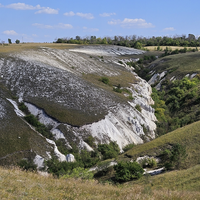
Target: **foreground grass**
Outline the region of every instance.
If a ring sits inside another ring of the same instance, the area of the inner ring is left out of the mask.
[[[72,179],[56,179],[50,176],[48,177],[44,177],[35,173],[25,172],[21,171],[17,169],[4,169],[0,168],[0,198],[3,199],[61,199],[88,199],[86,200],[95,199],[156,199],[162,200],[172,199],[176,200],[181,199],[200,199],[200,192],[176,191],[170,191],[165,189],[159,190],[150,190],[147,188],[140,186],[115,186],[107,184],[104,185],[100,184],[96,181],[84,181]]]
[[[132,182],[133,185],[146,185],[144,186],[149,187],[152,189],[161,189],[166,188],[172,190],[178,190],[183,191],[187,190],[192,191],[200,191],[200,165],[197,165],[195,166],[185,170],[182,170],[167,172],[166,173],[155,176],[145,176],[141,179],[137,181]]]

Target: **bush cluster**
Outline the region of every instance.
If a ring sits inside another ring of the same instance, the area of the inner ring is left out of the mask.
[[[37,167],[38,166],[34,164],[32,160],[22,159],[22,160],[17,163],[17,164],[22,170],[29,171],[36,171]]]
[[[142,167],[136,162],[119,162],[118,164],[114,166],[115,172],[116,170],[115,176],[115,180],[119,182],[124,182],[129,181],[135,179],[140,179],[138,178],[142,177],[144,171]]]
[[[184,167],[183,164],[183,163],[187,156],[186,150],[185,146],[182,145],[178,143],[176,144],[174,144],[171,149],[168,149],[164,150],[161,156],[162,156],[162,160],[164,163],[165,168],[168,170],[169,169],[181,169],[179,168]]]
[[[106,77],[101,77],[99,80],[105,84],[109,84],[109,79]]]
[[[30,124],[36,128],[36,131],[40,132],[44,137],[51,139],[53,139],[53,135],[52,134],[47,127],[43,124],[41,124],[35,116],[31,114],[28,115],[23,118]]]
[[[102,156],[103,154],[103,159],[105,160],[111,158],[116,158],[117,156],[118,154],[119,156],[120,150],[120,149],[116,142],[111,142],[108,144],[99,144],[98,147],[98,151],[101,152]]]
[[[179,49],[181,50],[176,49],[172,51],[172,49],[170,47],[166,47],[164,50],[164,54],[162,54],[162,57],[175,54],[183,53],[190,52],[194,52],[198,51],[198,48],[197,47],[192,49],[190,47],[188,50],[185,46],[184,49]]]

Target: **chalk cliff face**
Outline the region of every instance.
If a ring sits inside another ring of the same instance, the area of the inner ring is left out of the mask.
[[[64,139],[69,148],[72,141],[76,143],[79,148],[85,148],[92,152],[92,148],[83,140],[90,135],[94,136],[97,143],[107,143],[110,141],[117,141],[121,149],[126,145],[130,143],[140,144],[145,139],[149,140],[155,138],[156,118],[154,114],[154,110],[150,105],[154,103],[151,97],[151,89],[150,85],[135,74],[132,69],[118,62],[122,56],[128,55],[130,59],[132,54],[142,54],[143,52],[131,48],[127,48],[111,46],[89,46],[85,47],[67,50],[63,50],[46,48],[40,48],[36,50],[29,50],[0,56],[0,84],[15,96],[15,102],[20,101],[25,103],[31,113],[38,117],[39,121],[51,129],[55,139]],[[4,104],[9,101],[2,97],[0,100],[0,121],[6,114],[6,108]],[[119,93],[114,92],[112,88],[117,86],[116,83],[121,84],[125,92]],[[107,85],[104,84],[98,79],[105,76],[109,78],[113,84]],[[56,147],[52,142],[47,141],[55,151]],[[43,156],[37,152],[37,156]]]

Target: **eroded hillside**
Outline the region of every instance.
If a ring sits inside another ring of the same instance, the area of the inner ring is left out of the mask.
[[[156,126],[155,124],[156,118],[154,114],[154,110],[150,105],[154,103],[151,97],[151,88],[149,84],[140,78],[134,73],[134,69],[126,65],[124,60],[131,59],[131,55],[141,54],[145,52],[129,48],[118,47],[112,46],[82,46],[82,47],[70,49],[59,49],[43,47],[29,49],[18,52],[6,53],[0,55],[0,83],[5,89],[10,96],[17,103],[24,102],[32,114],[38,117],[39,121],[47,126],[53,134],[55,140],[60,138],[64,139],[69,148],[75,143],[80,148],[92,149],[84,140],[90,135],[94,136],[97,143],[106,143],[110,141],[116,141],[121,148],[129,143],[143,143],[144,140],[150,140],[154,138]],[[23,121],[21,117],[15,114],[13,105],[7,100],[8,96],[1,92],[1,103],[0,107],[1,127],[0,135],[1,139],[7,134],[7,130],[11,128],[19,133],[30,134],[39,136]],[[41,150],[43,153],[34,150],[33,146],[27,146],[26,149],[31,150],[36,154],[44,157],[46,150]],[[109,81],[108,85],[100,81],[102,77],[106,77]],[[6,156],[9,152],[6,150],[0,157]],[[21,123],[25,128],[21,131],[19,128]],[[5,145],[1,145],[1,150],[6,149]],[[7,115],[8,109],[11,113],[11,117]],[[16,151],[15,148],[11,148],[11,153]],[[44,148],[50,144],[43,145]],[[12,134],[17,135],[13,130]],[[3,120],[6,116],[8,120]],[[24,141],[24,144],[29,144]],[[9,106],[9,110],[6,106]]]

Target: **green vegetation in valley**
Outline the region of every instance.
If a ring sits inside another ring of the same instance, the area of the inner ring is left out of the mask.
[[[159,92],[155,89],[153,89],[152,97],[155,103],[152,107],[156,108],[155,109],[155,114],[158,120],[157,125],[157,135],[159,136],[176,129],[192,123],[196,121],[200,120],[199,99],[200,93],[199,88],[200,84],[199,77],[199,76],[190,80],[186,77],[181,80],[176,80],[172,82],[166,81],[162,82],[162,90],[163,91]]]

